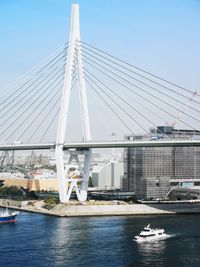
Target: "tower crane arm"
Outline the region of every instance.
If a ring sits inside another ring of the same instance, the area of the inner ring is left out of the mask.
[[[195,91],[192,95],[187,101],[185,105],[184,105],[182,109],[176,118],[172,123],[167,123],[168,126],[175,127],[176,124],[178,123],[185,112],[189,107],[192,101],[196,95],[197,93],[197,91]]]

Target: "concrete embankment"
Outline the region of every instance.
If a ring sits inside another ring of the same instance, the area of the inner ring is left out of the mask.
[[[147,205],[142,204],[122,205],[68,205],[68,206],[61,204],[60,204],[53,208],[54,211],[59,211],[59,213],[63,216],[67,216],[71,217],[76,216],[104,216],[125,215],[135,215],[154,214],[168,214],[171,212],[159,210],[156,208],[147,206]]]
[[[77,202],[76,204],[72,203],[73,204],[59,204],[53,207],[52,209],[48,210],[43,207],[44,203],[43,201],[35,201],[30,207],[30,202],[23,202],[13,205],[15,203],[10,203],[10,207],[22,211],[40,213],[48,215],[63,217],[68,217],[91,216],[109,216],[132,215],[160,215],[179,214],[200,213],[200,203],[180,203],[158,204],[122,204],[124,203],[112,205],[114,204],[91,204],[87,203],[83,204]],[[1,204],[2,207],[6,205]]]

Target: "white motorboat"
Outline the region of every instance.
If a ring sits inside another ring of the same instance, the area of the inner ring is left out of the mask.
[[[149,241],[154,240],[163,239],[167,237],[167,235],[164,230],[165,229],[156,229],[158,228],[153,229],[149,226],[151,225],[149,223],[140,233],[139,235],[134,237],[135,240],[139,242],[145,241]]]

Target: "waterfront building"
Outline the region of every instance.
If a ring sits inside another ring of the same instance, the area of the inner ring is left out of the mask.
[[[134,192],[137,198],[144,199],[164,198],[169,190],[171,185],[177,185],[178,183],[196,185],[200,185],[200,147],[149,147],[138,148],[130,147],[125,149],[124,166],[124,175],[122,183],[122,190]],[[188,137],[193,138],[198,137],[200,133],[196,131],[182,130],[178,130],[171,127],[166,127],[162,126],[157,128],[157,134],[155,139],[165,138],[165,134],[166,134],[174,139],[178,139],[183,138],[180,132],[184,133],[184,138]],[[126,139],[134,139],[135,137],[130,136]],[[140,137],[141,140],[147,137]]]
[[[123,162],[121,161],[109,161],[111,162],[107,162],[96,165],[94,165],[91,173],[92,179],[93,186],[100,189],[106,188],[119,189],[120,187],[120,180],[121,176],[123,173]]]
[[[26,178],[18,177],[20,178],[15,178],[1,177],[1,180],[3,180],[3,185],[6,187],[16,186],[16,187],[20,188],[22,187],[30,191],[52,191],[57,192],[58,190],[58,182],[57,178],[36,178],[38,179],[30,178],[31,179]]]

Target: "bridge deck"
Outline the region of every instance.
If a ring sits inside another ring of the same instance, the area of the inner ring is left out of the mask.
[[[184,146],[182,147],[191,146],[200,146],[200,140],[174,140],[170,141],[131,141],[99,142],[82,142],[66,143],[62,146],[64,150],[73,149],[79,149],[98,148],[115,148],[136,147],[179,147]],[[14,144],[0,145],[0,151],[17,150],[46,150],[55,149],[56,145],[56,143],[36,144],[26,144],[20,143],[22,144]]]

